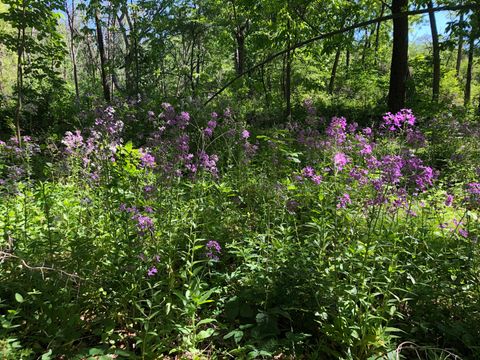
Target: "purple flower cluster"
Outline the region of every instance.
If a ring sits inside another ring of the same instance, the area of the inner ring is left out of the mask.
[[[217,127],[217,122],[215,119],[211,119],[213,120],[208,121],[207,126],[204,130],[203,132],[206,137],[209,138],[213,136],[214,129]]]
[[[141,148],[139,149],[140,157],[140,167],[144,168],[148,168],[153,169],[155,166],[155,159],[153,155],[152,155],[147,151]]]
[[[466,201],[468,202],[469,206],[475,208],[480,207],[480,183],[475,183],[473,182],[466,185],[466,194],[467,192]]]
[[[405,126],[414,126],[416,119],[411,109],[403,109],[395,114],[389,112],[383,116],[384,123],[382,124],[382,128],[386,128],[390,131],[395,131],[404,127]]]
[[[302,174],[303,178],[307,178],[309,179],[317,185],[319,185],[322,181],[323,179],[321,175],[317,175],[315,171],[311,166],[308,166],[302,169]]]
[[[219,256],[221,253],[221,248],[220,244],[216,241],[215,240],[211,240],[207,242],[206,247],[207,251],[205,256],[212,260],[217,261],[219,260]]]
[[[84,144],[83,142],[84,140],[80,130],[77,130],[73,133],[69,131],[66,132],[64,138],[63,137],[62,142],[66,147],[65,152],[68,154],[72,154],[78,150],[83,148]]]
[[[347,122],[345,118],[343,117],[334,117],[326,130],[326,134],[331,138],[332,138],[337,145],[339,145],[343,143],[346,139],[346,132]]]
[[[199,161],[200,166],[205,170],[210,173],[215,177],[218,177],[217,161],[219,160],[218,156],[214,154],[213,155],[209,155],[205,152],[204,151],[200,151],[198,155]]]
[[[125,212],[131,214],[131,220],[135,221],[135,225],[140,236],[144,236],[148,233],[153,234],[155,228],[154,223],[152,218],[148,216],[142,214],[138,208],[134,206],[130,207],[127,207],[126,204],[121,204],[119,208],[120,210]],[[148,206],[144,208],[144,212],[150,213],[154,210]]]
[[[335,154],[333,160],[335,167],[338,171],[342,171],[346,164],[350,162],[350,160],[343,152],[339,152]]]
[[[351,204],[351,199],[349,194],[347,193],[345,193],[339,197],[338,200],[337,209],[346,208],[348,204]]]

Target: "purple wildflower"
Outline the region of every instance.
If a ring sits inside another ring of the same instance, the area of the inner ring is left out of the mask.
[[[148,270],[147,274],[150,278],[151,277],[158,273],[158,271],[156,267],[154,266],[153,266]]]
[[[314,176],[315,174],[315,170],[310,166],[308,166],[302,169],[302,173],[303,177],[308,178],[310,178]]]
[[[467,230],[460,228],[459,227],[458,232],[462,237],[467,238],[468,238],[469,233],[468,232]]]
[[[207,251],[206,256],[212,260],[218,261],[219,259],[218,255],[221,253],[221,248],[220,244],[216,241],[214,240],[210,240],[206,245]]]
[[[346,119],[342,117],[338,118],[339,117],[333,117],[331,122],[327,129],[326,130],[326,134],[330,137],[334,139],[337,144],[340,144],[344,142],[346,138],[346,132],[345,134],[347,124]]]
[[[351,204],[351,200],[349,195],[348,193],[344,193],[343,195],[338,198],[339,203],[338,201],[337,207],[338,209],[342,208],[346,208],[347,204]]]
[[[208,138],[213,136],[213,129],[214,128],[208,127],[204,129],[203,132],[206,137],[208,137]]]
[[[321,175],[313,175],[311,178],[312,181],[317,185],[319,185],[322,181],[323,179]]]
[[[143,168],[154,168],[155,166],[155,158],[150,154],[146,151],[141,148],[139,149],[140,157],[140,166]]]
[[[447,194],[445,201],[445,206],[450,207],[448,206],[452,206],[454,198],[454,196],[450,194]]]
[[[395,114],[389,113],[385,114],[383,118],[385,124],[382,124],[382,128],[386,128],[391,131],[394,131],[400,128],[405,124],[412,126],[414,125],[416,120],[411,109],[403,109]]]
[[[84,140],[80,130],[76,130],[75,133],[73,133],[69,131],[66,132],[62,142],[66,147],[66,150],[67,154],[72,154],[74,151],[83,147],[83,140]]]
[[[344,153],[340,152],[334,155],[334,163],[336,168],[340,171],[342,170],[349,161],[349,160]]]
[[[134,214],[136,215],[133,215],[132,219],[136,221],[137,223],[136,225],[140,235],[144,235],[147,231],[151,233],[154,231],[154,225],[153,221],[150,217],[139,214]]]
[[[246,130],[243,130],[241,135],[242,137],[242,139],[248,139],[250,137],[250,133],[249,131],[245,129]]]

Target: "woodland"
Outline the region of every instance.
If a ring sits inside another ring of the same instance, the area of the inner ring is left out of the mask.
[[[427,359],[480,359],[480,0],[0,0],[0,358],[5,360],[210,359],[353,359],[368,360]]]

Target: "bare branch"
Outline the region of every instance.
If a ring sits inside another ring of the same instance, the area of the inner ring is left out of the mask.
[[[85,280],[76,274],[73,274],[60,269],[52,268],[54,267],[40,266],[32,266],[28,264],[25,260],[19,257],[8,252],[0,251],[0,263],[2,263],[5,259],[10,258],[16,259],[19,260],[22,265],[26,268],[30,270],[37,271],[39,271],[43,273],[45,271],[51,271],[59,273],[72,279],[79,280]]]

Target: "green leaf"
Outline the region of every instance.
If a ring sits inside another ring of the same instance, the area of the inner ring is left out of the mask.
[[[24,301],[24,299],[22,295],[18,293],[15,293],[15,298],[18,303],[23,303]]]
[[[214,334],[215,330],[212,328],[208,328],[210,329],[200,331],[197,335],[196,337],[198,341],[200,341],[206,339],[210,337]]]

